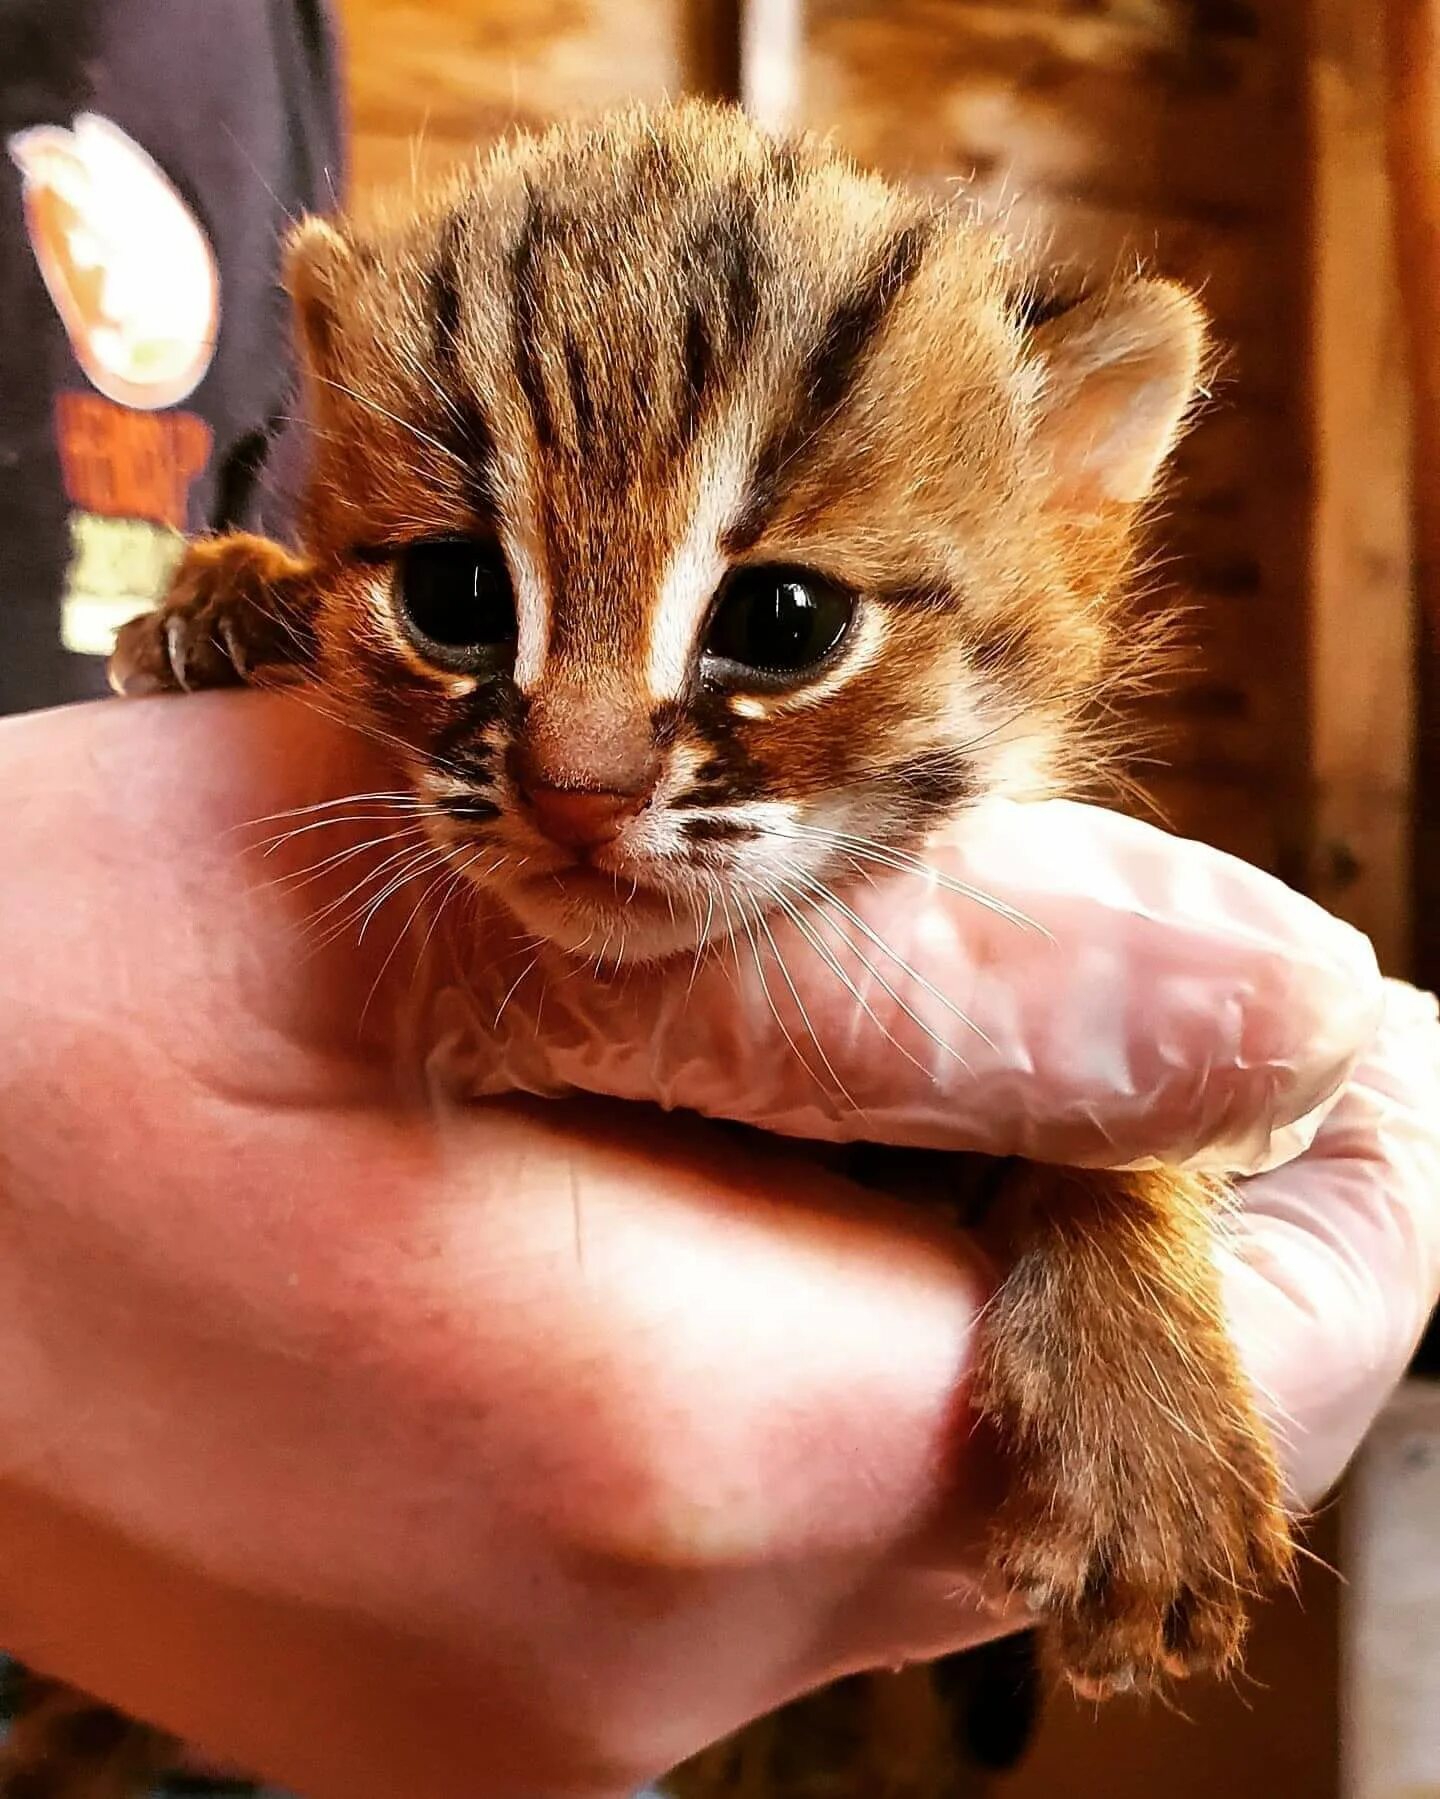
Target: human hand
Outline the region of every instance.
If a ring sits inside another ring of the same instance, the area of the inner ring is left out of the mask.
[[[937,1650],[997,1627],[973,1593],[974,1551],[996,1475],[962,1425],[971,1328],[987,1276],[963,1240],[854,1191],[781,1145],[740,1147],[700,1125],[513,1103],[435,1122],[408,1109],[382,1050],[390,979],[377,948],[342,942],[308,960],[296,932],[297,895],[261,883],[232,828],[266,812],[375,786],[367,759],[291,704],[242,699],[76,712],[8,727],[0,745],[14,807],[1,929],[11,952],[0,995],[10,1065],[0,1111],[6,1202],[0,1213],[0,1418],[3,1635],[32,1660],[312,1793],[619,1793],[739,1721],[839,1669]],[[1433,1201],[1407,1181],[1371,1213],[1411,1220],[1429,1266],[1378,1269],[1417,1301],[1433,1270]],[[380,999],[363,1046],[358,1012],[378,971]],[[1372,1362],[1392,1362],[1402,1331],[1391,1322]],[[1374,1256],[1357,1235],[1346,1250],[1369,1271]]]
[[[25,1660],[308,1795],[619,1795],[768,1705],[838,1669],[995,1626],[953,1589],[987,1510],[994,1468],[960,1448],[972,1321],[985,1277],[966,1247],[920,1218],[861,1195],[786,1145],[738,1147],[709,1126],[554,1105],[494,1105],[443,1123],[413,1106],[384,1027],[386,938],[349,932],[319,953],[301,928],[348,888],[354,862],[299,890],[276,877],[335,855],[323,830],[266,859],[254,846],[256,816],[373,788],[387,777],[352,740],[293,704],[245,697],[78,709],[0,728],[6,806],[0,984],[0,1641]]]
[[[463,987],[439,996],[445,1080],[473,1092],[593,1093],[652,1099],[823,1141],[854,1140],[1014,1154],[1060,1163],[1120,1166],[1151,1159],[1240,1174],[1240,1209],[1221,1242],[1236,1330],[1299,1498],[1314,1502],[1338,1477],[1412,1355],[1440,1289],[1440,1030],[1435,999],[1377,975],[1369,945],[1348,927],[1253,867],[1120,816],[1063,803],[993,806],[927,851],[927,869],[900,870],[831,913],[819,903],[750,943],[712,955],[683,980],[663,971],[592,983],[560,978],[544,957],[466,969]]]

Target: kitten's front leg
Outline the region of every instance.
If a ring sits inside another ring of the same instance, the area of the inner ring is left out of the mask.
[[[1012,1496],[998,1522],[992,1557],[1004,1584],[1029,1596],[1051,1622],[1060,1660],[1078,1689],[1095,1696],[1198,1671],[1225,1672],[1240,1655],[1250,1600],[1287,1577],[1293,1552],[1273,1448],[1226,1332],[1213,1250],[1219,1192],[1200,1178],[1169,1172],[1081,1172],[1020,1165],[993,1213],[1011,1271],[987,1312],[979,1400],[1018,1469]]]
[[[315,650],[313,622],[314,594],[311,567],[268,539],[242,533],[191,542],[183,556],[163,604],[121,627],[109,665],[111,687],[125,696],[243,684],[272,685],[295,677],[311,666]]]

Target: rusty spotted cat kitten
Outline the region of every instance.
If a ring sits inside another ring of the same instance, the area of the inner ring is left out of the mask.
[[[1202,318],[1180,288],[1134,277],[1067,304],[1034,305],[994,231],[892,188],[811,142],[774,143],[732,112],[685,106],[519,140],[374,230],[306,223],[291,246],[290,281],[307,368],[317,456],[297,554],[245,535],[194,544],[165,606],[122,631],[112,669],[121,692],[299,680],[323,687],[327,705],[400,746],[438,846],[480,868],[527,928],[575,952],[625,926],[624,955],[653,960],[692,950],[780,876],[853,879],[845,838],[911,851],[981,795],[1064,791],[1095,751],[1096,710],[1133,642],[1120,609],[1137,514],[1188,412],[1202,365]],[[1249,1598],[1285,1575],[1291,1548],[1273,1453],[1224,1330],[1212,1251],[1218,1192],[1182,1173],[1094,1173],[1015,1165],[997,1171],[987,1223],[1007,1271],[985,1319],[978,1402],[1013,1465],[989,1550],[994,1581],[1038,1608],[1059,1665],[1094,1695],[1233,1664]],[[915,1745],[876,1746],[862,1680],[808,1711],[813,1744],[771,1720],[671,1777],[681,1793],[936,1795],[955,1790],[939,1759],[897,1784]],[[849,1770],[815,1764],[845,1740]]]

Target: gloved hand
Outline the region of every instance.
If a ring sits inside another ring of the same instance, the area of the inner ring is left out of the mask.
[[[1440,1027],[1435,999],[1397,982],[1386,982],[1381,1025],[1308,1150],[1293,1162],[1242,1183],[1242,1210],[1227,1254],[1231,1317],[1250,1372],[1279,1437],[1286,1469],[1298,1494],[1313,1503],[1338,1477],[1414,1353],[1440,1289]]]
[[[926,852],[927,869],[898,867],[884,880],[706,956],[694,970],[631,971],[606,981],[570,977],[530,949],[474,969],[439,999],[441,1079],[471,1093],[588,1091],[679,1106],[825,1142],[856,1138],[1114,1167],[1157,1160],[1243,1174],[1240,1211],[1224,1240],[1236,1329],[1299,1495],[1313,1501],[1337,1477],[1413,1352],[1440,1286],[1440,1028],[1434,999],[1379,977],[1368,942],[1318,907],[1245,863],[1102,810],[1054,802],[988,805]]]
[[[350,796],[396,787],[395,771],[292,700],[220,696],[75,710],[0,726],[0,783],[8,794],[0,905],[0,1635],[28,1660],[319,1799],[528,1799],[535,1791],[613,1799],[755,1713],[840,1670],[942,1651],[999,1627],[974,1598],[975,1551],[1003,1473],[957,1423],[990,1270],[964,1237],[827,1173],[804,1145],[725,1138],[703,1123],[598,1102],[499,1101],[437,1116],[410,1103],[394,1020],[422,1029],[432,1080],[594,1086],[840,1136],[860,1134],[848,1103],[796,1068],[752,967],[642,978],[596,987],[567,969],[537,999],[498,922],[454,905],[423,953],[436,981],[418,983],[403,927],[418,893],[402,887],[358,943],[365,836],[405,827],[406,815]],[[1377,988],[1362,951],[1272,884],[1142,831],[1149,881],[1100,978],[1079,954],[1128,912],[1103,880],[1084,932],[1025,933],[922,883],[865,894],[862,915],[907,936],[907,961],[961,999],[1003,1051],[1017,944],[1049,967],[1025,1003],[1034,1072],[998,1060],[987,1146],[1042,1145],[1050,1093],[1065,1153],[1122,1159],[1187,1150],[1260,1166],[1361,1057],[1306,1157],[1249,1183],[1231,1291],[1248,1362],[1292,1419],[1292,1470],[1311,1493],[1334,1472],[1400,1367],[1436,1285],[1438,1026],[1421,1001],[1399,999],[1366,1049]],[[867,1133],[935,1143],[961,1114],[964,1074],[853,954],[843,964],[898,1044],[879,1030],[793,929],[781,952]],[[1192,857],[1191,913],[1214,931],[1174,930],[1175,870]],[[1066,992],[1089,1002],[1100,1038],[1068,1033]],[[1165,1129],[1146,1141],[1146,1097],[1165,1092]],[[1111,827],[1072,810],[1072,847]],[[795,997],[771,987],[781,1019],[802,1025]],[[1005,841],[983,877],[1003,898]],[[254,840],[294,832],[272,858]]]

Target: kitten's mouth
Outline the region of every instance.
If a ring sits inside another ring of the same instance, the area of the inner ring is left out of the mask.
[[[621,905],[636,901],[661,900],[660,891],[639,875],[610,870],[587,863],[578,862],[534,878],[550,883],[563,893],[609,905]]]
[[[516,869],[507,884],[509,905],[525,927],[549,939],[556,947],[584,958],[600,955],[616,962],[651,961],[694,949],[705,936],[699,907],[643,868],[611,868],[577,860],[558,867]]]
[[[667,889],[642,867],[608,865],[590,858],[577,858],[545,866],[530,866],[516,870],[518,882],[531,890],[547,894],[553,898],[583,902],[592,907],[608,909],[667,904]]]

